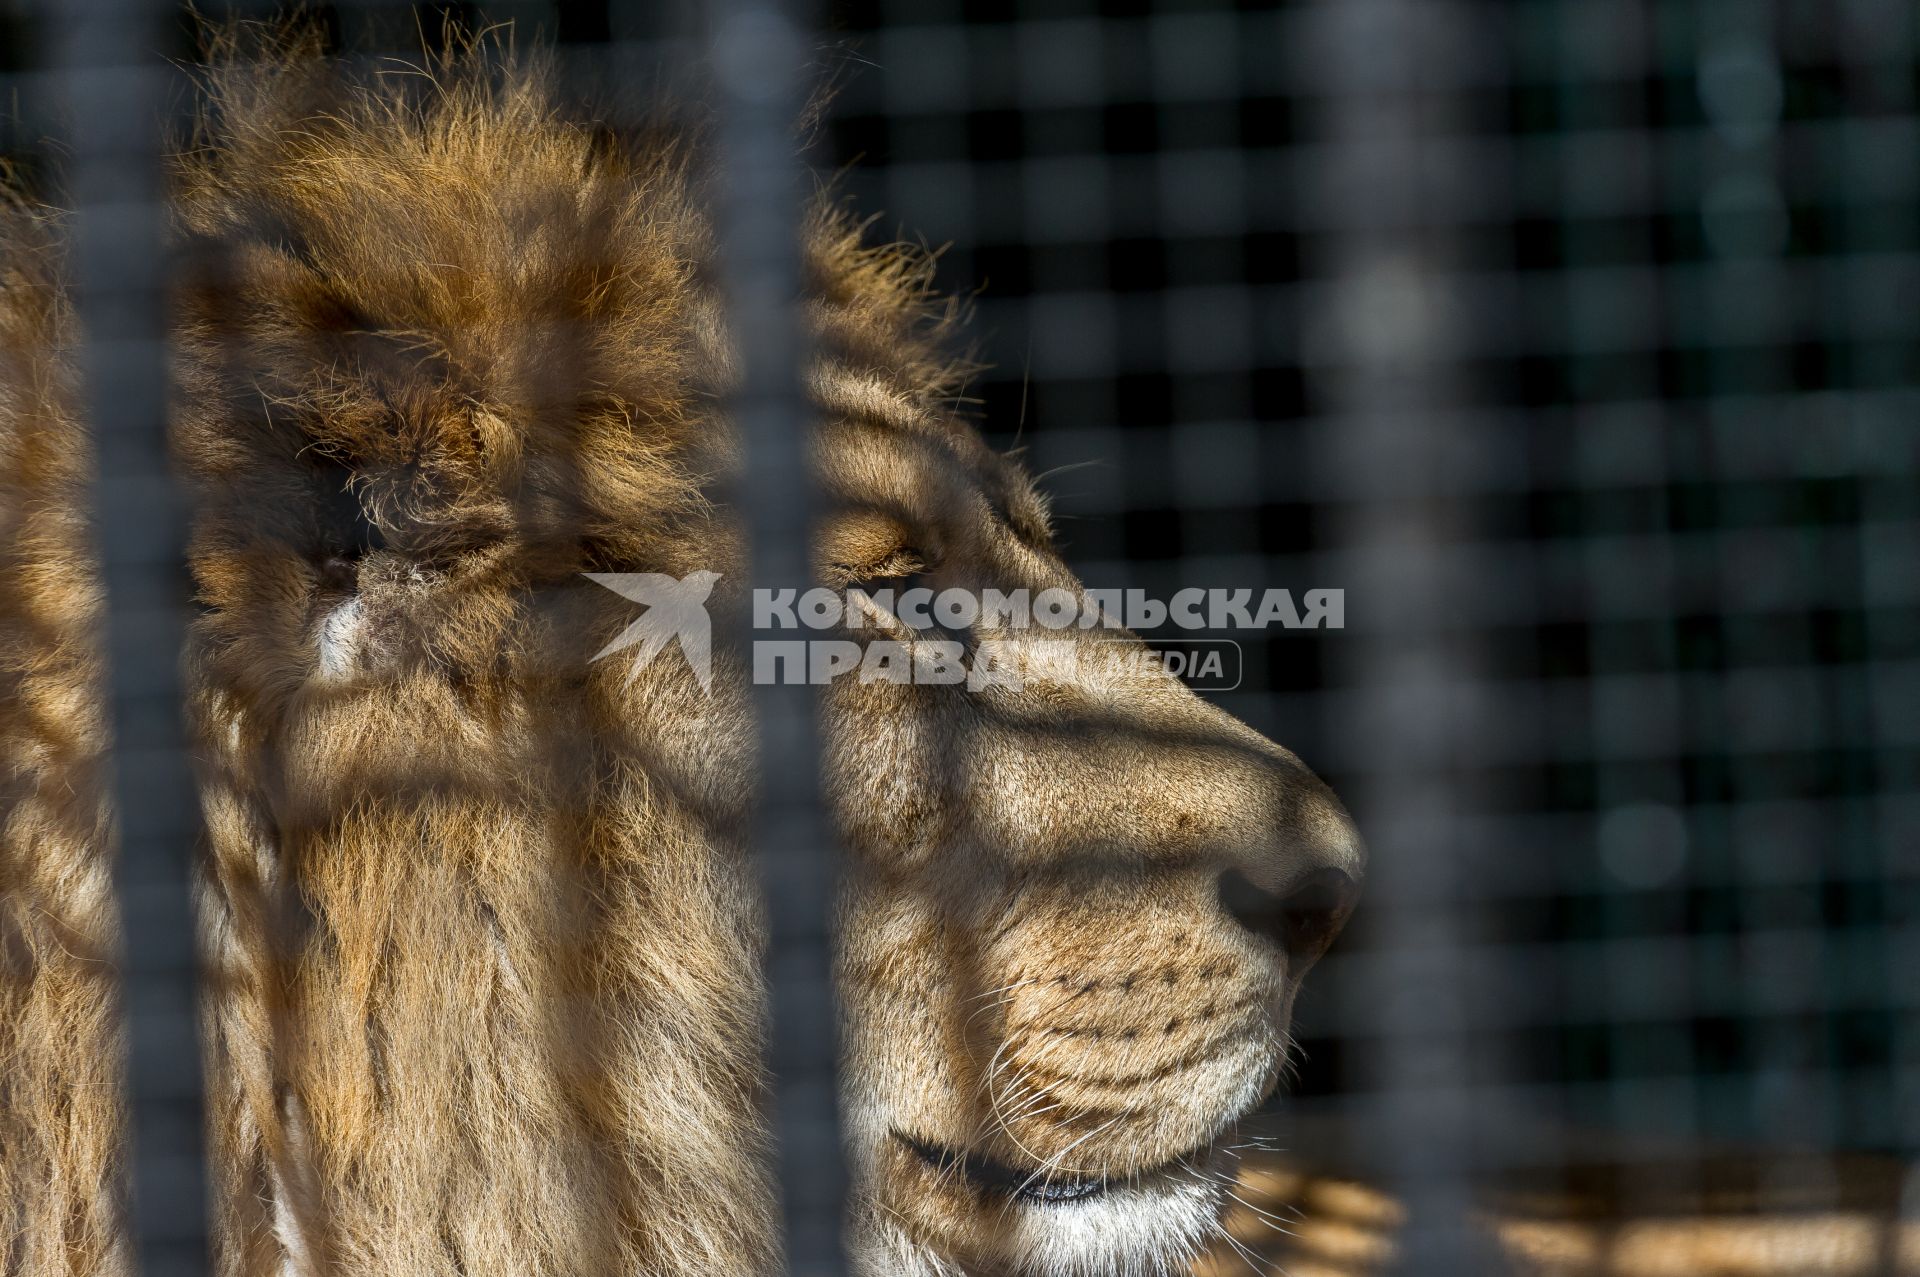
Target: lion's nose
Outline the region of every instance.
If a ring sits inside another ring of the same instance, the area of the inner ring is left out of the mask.
[[[1358,902],[1366,857],[1355,826],[1332,794],[1314,779],[1303,796],[1296,788],[1290,818],[1281,822],[1286,834],[1265,853],[1225,870],[1219,877],[1220,907],[1244,927],[1279,944],[1287,954],[1289,976],[1299,976],[1328,949]]]
[[[1318,867],[1279,891],[1264,890],[1237,869],[1224,872],[1219,881],[1221,907],[1243,926],[1278,943],[1287,954],[1289,976],[1298,977],[1330,947],[1358,900],[1360,887],[1355,878],[1342,868]]]

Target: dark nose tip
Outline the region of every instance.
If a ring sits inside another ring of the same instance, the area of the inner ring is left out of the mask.
[[[1273,940],[1286,951],[1289,975],[1296,977],[1328,950],[1358,901],[1359,883],[1342,869],[1324,867],[1310,871],[1278,892],[1262,889],[1237,869],[1224,872],[1219,881],[1221,907],[1249,930]]]

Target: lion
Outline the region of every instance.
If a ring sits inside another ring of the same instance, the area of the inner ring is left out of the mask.
[[[745,845],[753,715],[746,651],[721,636],[710,692],[685,660],[595,660],[635,610],[586,574],[718,574],[717,616],[740,613],[746,572],[738,518],[720,500],[741,453],[723,405],[738,363],[719,300],[696,141],[624,141],[561,109],[544,72],[468,49],[417,75],[348,75],[297,36],[264,62],[233,56],[208,79],[199,132],[174,160],[174,450],[194,507],[190,559],[199,609],[185,661],[207,843],[198,890],[217,1268],[222,1274],[769,1273],[779,1264],[763,1066],[762,901]],[[1160,1273],[1181,1270],[1219,1225],[1235,1124],[1277,1085],[1295,992],[1355,902],[1366,856],[1341,802],[1295,757],[1150,666],[1047,660],[1010,684],[835,683],[821,691],[827,803],[847,850],[835,921],[852,1250],[863,1273]],[[55,216],[18,207],[8,215],[1,434],[9,451],[7,574],[6,1073],[0,1196],[22,1272],[120,1273],[128,1262],[117,1178],[107,819],[99,794],[98,590],[83,571],[85,440],[75,418]],[[1077,591],[1032,478],[963,416],[955,309],[934,296],[926,254],[864,241],[861,227],[823,195],[804,227],[815,479],[826,496],[813,585]],[[856,637],[925,638],[877,611]],[[1041,637],[1009,629],[986,638],[1019,655]],[[1140,643],[1107,628],[1050,642]]]

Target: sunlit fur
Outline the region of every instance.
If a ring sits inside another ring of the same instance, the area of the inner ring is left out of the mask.
[[[116,1096],[121,1080],[112,975],[116,929],[101,768],[104,738],[96,632],[100,603],[83,515],[89,456],[72,414],[72,372],[65,357],[74,329],[59,289],[58,225],[8,199],[0,207],[0,1272],[85,1274],[117,1272],[124,1261],[123,1221],[112,1177],[123,1126]]]
[[[733,374],[692,148],[623,142],[565,119],[534,72],[474,53],[349,84],[295,40],[273,57],[213,74],[199,130],[176,164],[176,451],[196,507],[191,561],[201,610],[187,658],[208,839],[201,899],[219,1271],[225,1274],[708,1274],[770,1271],[775,1249],[761,1065],[760,907],[744,848],[751,703],[742,650],[723,640],[710,698],[671,649],[630,682],[625,661],[592,659],[635,610],[581,572],[719,572],[716,633],[739,618],[745,569],[723,490],[739,451],[721,407]],[[1230,1126],[1276,1084],[1305,955],[1233,920],[1215,894],[1227,868],[1274,893],[1315,867],[1360,876],[1361,852],[1337,800],[1294,758],[1161,674],[1093,671],[1058,658],[1132,636],[1096,630],[988,635],[1038,660],[1021,688],[836,684],[824,697],[829,797],[848,850],[837,935],[854,1248],[866,1273],[1150,1274],[1178,1269],[1216,1225]],[[9,652],[7,872],[9,1087],[4,1209],[37,1273],[117,1269],[106,1168],[115,1120],[99,951],[108,943],[87,637],[94,602],[74,529],[78,438],[57,399],[57,294],[45,279],[7,297],[6,447],[45,451],[45,468],[11,469],[9,519],[46,528],[9,537]],[[832,507],[814,550],[821,582],[1042,589],[1078,586],[1053,545],[1043,502],[1017,461],[991,451],[956,407],[962,373],[922,255],[874,246],[823,204],[806,225],[815,469]],[[1108,1176],[1105,1195],[1045,1206],[943,1176],[902,1136],[1050,1176]],[[45,256],[9,248],[9,279]]]

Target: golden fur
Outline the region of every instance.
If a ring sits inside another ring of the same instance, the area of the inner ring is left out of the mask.
[[[93,1274],[119,1271],[124,1255],[121,1209],[112,1178],[122,1126],[116,1095],[121,1084],[113,973],[117,915],[113,900],[102,770],[104,735],[96,633],[100,605],[84,517],[89,456],[73,415],[72,373],[65,357],[73,325],[59,289],[58,233],[51,219],[0,195],[0,442],[0,1185],[0,1272]]]
[[[710,497],[738,460],[720,405],[732,374],[696,171],[674,148],[626,146],[562,117],[535,74],[467,58],[350,85],[297,47],[213,74],[202,129],[177,162],[176,450],[197,509],[190,557],[202,610],[187,659],[208,837],[201,901],[218,1266],[223,1274],[661,1274],[769,1271],[775,1254],[760,1071],[759,905],[741,842],[750,707],[743,653],[724,643],[711,697],[681,661],[594,662],[632,610],[582,572],[723,573],[722,613],[739,608],[739,535]],[[834,685],[825,697],[830,799],[851,853],[838,924],[855,1244],[866,1272],[1161,1272],[1184,1263],[1214,1225],[1232,1125],[1278,1078],[1292,996],[1351,899],[1361,853],[1341,807],[1296,759],[1162,676],[1058,668],[1013,687]],[[8,632],[7,1027],[6,1210],[25,1272],[118,1271],[110,1005],[101,988],[112,927],[95,768],[101,746],[80,513],[81,439],[65,406],[59,290],[31,217],[12,216],[7,261]],[[1074,589],[1029,478],[952,410],[957,373],[920,256],[879,248],[824,207],[806,229],[819,477],[833,504],[815,552],[822,581]],[[1297,929],[1243,926],[1217,895],[1228,870],[1269,901],[1319,871],[1344,884]],[[1047,1179],[1109,1176],[1112,1188],[1088,1203],[1041,1205],[957,1173],[963,1154]],[[1038,635],[1006,633],[1007,646],[1044,658]]]

